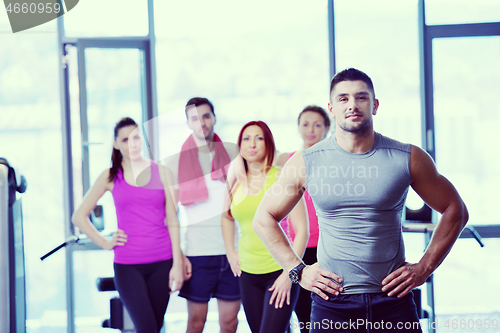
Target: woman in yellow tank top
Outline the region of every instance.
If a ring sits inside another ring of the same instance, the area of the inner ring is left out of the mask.
[[[272,167],[273,158],[275,154],[275,146],[272,134],[268,126],[263,121],[252,121],[243,126],[238,138],[240,153],[231,166],[228,179],[231,189],[226,205],[227,211],[222,216],[222,228],[228,260],[235,276],[240,276],[240,286],[242,301],[249,326],[253,333],[274,332],[279,333],[288,331],[288,324],[299,293],[300,286],[291,283],[287,273],[282,270],[253,230],[252,223],[255,213],[266,191],[276,182],[279,172],[277,167]],[[295,251],[302,257],[308,238],[308,226],[304,203],[301,201],[290,215],[296,236],[292,245]],[[240,231],[240,237],[237,251],[234,246],[234,223],[235,219],[239,223]]]

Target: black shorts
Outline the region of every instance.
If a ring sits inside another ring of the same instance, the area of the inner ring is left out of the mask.
[[[234,276],[231,269],[228,261],[226,255],[216,255],[214,256],[198,256],[188,257],[192,265],[192,275],[190,279],[185,281],[181,290],[179,296],[183,297],[190,301],[201,303],[207,303],[211,298],[215,298],[227,301],[233,301],[240,300],[239,278]]]

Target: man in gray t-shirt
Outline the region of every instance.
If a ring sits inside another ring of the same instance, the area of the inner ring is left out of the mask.
[[[336,131],[331,137],[293,156],[284,167],[280,179],[266,194],[254,218],[254,229],[281,266],[289,272],[292,281],[313,292],[313,305],[310,323],[300,323],[300,327],[310,328],[311,332],[340,330],[363,332],[375,328],[383,331],[398,330],[421,332],[411,292],[413,288],[423,284],[445,258],[467,222],[468,214],[466,207],[453,185],[437,172],[434,162],[422,149],[390,139],[374,131],[373,118],[379,107],[371,80],[364,72],[351,68],[338,73],[331,81],[329,110],[336,123]],[[419,262],[414,264],[405,262],[401,225],[402,210],[410,186],[432,208],[442,214],[429,245]],[[318,247],[318,263],[308,266],[294,253],[277,222],[287,215],[301,197],[304,190],[308,191],[314,202],[319,220],[320,236]]]

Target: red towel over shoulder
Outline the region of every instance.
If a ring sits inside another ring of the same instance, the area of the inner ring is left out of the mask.
[[[209,196],[201,166],[198,157],[198,148],[192,134],[187,139],[182,146],[179,161],[178,177],[179,183],[179,199],[182,205],[186,205],[202,201],[207,200]],[[214,134],[213,144],[214,156],[212,162],[211,176],[212,180],[220,179],[221,182],[225,182],[230,162],[230,158],[221,140],[217,134]]]

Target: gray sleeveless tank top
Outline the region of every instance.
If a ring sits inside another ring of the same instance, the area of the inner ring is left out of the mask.
[[[344,294],[353,294],[381,292],[381,282],[385,277],[404,263],[405,258],[401,224],[402,212],[411,181],[410,168],[410,160],[411,144],[404,144],[376,133],[374,145],[368,152],[360,154],[349,153],[338,146],[334,135],[327,139],[302,152],[306,168],[306,181],[305,186],[313,201],[316,209],[320,231],[317,257],[321,267],[338,275],[343,279]]]

